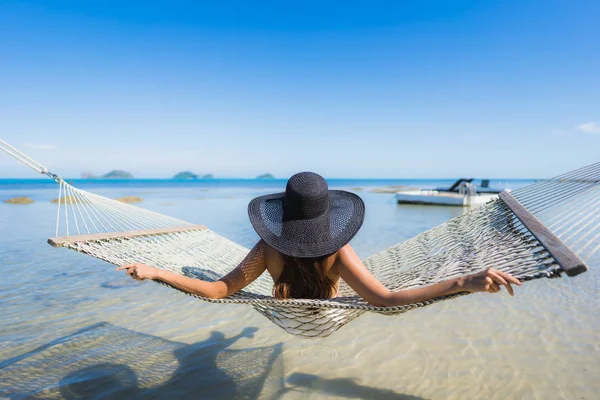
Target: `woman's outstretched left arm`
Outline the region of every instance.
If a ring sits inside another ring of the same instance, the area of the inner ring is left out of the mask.
[[[505,286],[510,295],[514,294],[511,284],[520,286],[521,282],[509,274],[490,268],[471,275],[450,279],[423,287],[396,291],[390,291],[370,273],[350,245],[347,245],[338,252],[338,265],[340,277],[359,295],[372,305],[385,307],[398,306],[421,302],[435,298],[461,292],[482,292],[495,293],[499,292],[501,286]]]
[[[264,243],[260,240],[237,267],[228,274],[217,281],[213,282],[205,281],[195,278],[186,277],[169,271],[160,269],[140,263],[136,263],[119,267],[117,270],[123,270],[134,279],[141,280],[149,279],[161,281],[189,293],[213,299],[220,299],[231,295],[241,290],[260,276],[266,269],[266,264],[264,254]]]

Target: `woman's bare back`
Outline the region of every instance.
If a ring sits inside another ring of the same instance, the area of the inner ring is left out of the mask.
[[[284,259],[281,254],[265,243],[263,255],[266,268],[274,282],[278,281],[284,269]],[[337,252],[325,258],[320,264],[323,274],[333,282],[335,287],[335,291],[332,297],[336,297],[339,293],[339,282],[340,278],[339,269],[337,268],[338,252]]]

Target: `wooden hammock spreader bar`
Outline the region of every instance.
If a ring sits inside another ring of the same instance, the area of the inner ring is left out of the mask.
[[[507,190],[500,193],[499,197],[521,222],[525,226],[556,261],[568,276],[575,276],[588,270],[587,265],[567,246],[556,236],[536,217],[529,211],[516,199]]]
[[[63,247],[66,245],[78,242],[85,242],[101,240],[127,238],[149,236],[175,233],[207,229],[207,227],[202,225],[190,225],[172,228],[164,228],[118,232],[112,232],[92,234],[68,236],[49,238],[48,243],[54,247]]]

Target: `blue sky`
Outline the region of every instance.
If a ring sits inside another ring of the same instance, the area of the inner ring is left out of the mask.
[[[521,178],[550,176],[600,160],[600,46],[599,1],[258,1],[4,1],[0,5],[0,137],[67,177],[77,177],[83,170],[104,173],[113,168],[127,169],[137,177],[168,177],[184,169],[230,177],[251,177],[267,171],[284,178],[300,170],[312,170],[328,177],[434,178],[463,176]],[[35,177],[24,167],[0,153],[0,177]]]

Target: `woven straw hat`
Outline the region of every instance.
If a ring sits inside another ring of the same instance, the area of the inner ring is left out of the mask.
[[[365,208],[362,199],[353,193],[339,190],[329,190],[326,181],[320,175],[310,172],[301,172],[293,176],[288,180],[285,192],[257,197],[249,203],[248,212],[251,223],[259,236],[274,249],[285,255],[296,257],[318,257],[334,253],[348,243],[359,230],[364,220]]]

